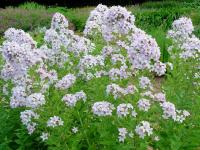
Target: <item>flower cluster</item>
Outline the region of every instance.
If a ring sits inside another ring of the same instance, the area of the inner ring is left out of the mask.
[[[194,28],[191,19],[186,17],[182,17],[174,21],[172,25],[172,29],[168,31],[168,37],[172,39],[174,43],[173,44],[169,49],[168,51],[171,53],[173,52],[171,52],[173,48],[173,47],[177,46],[181,50],[180,55],[179,53],[180,58],[186,59],[191,58],[198,58],[200,51],[200,39],[193,34]]]
[[[34,93],[30,95],[26,98],[26,105],[27,107],[36,108],[40,106],[45,104],[45,99],[44,95],[43,95],[40,93]]]
[[[124,96],[128,94],[134,94],[137,90],[135,86],[131,85],[127,86],[127,88],[123,88],[118,85],[113,83],[113,84],[108,85],[106,89],[106,93],[108,94],[112,94],[116,100],[118,97]]]
[[[186,118],[186,117],[190,116],[190,113],[188,111],[184,110],[176,110],[175,105],[169,102],[165,102],[161,104],[163,111],[163,118],[166,119],[171,118],[175,121],[182,123]]]
[[[118,140],[119,138],[119,142],[124,142],[125,138],[126,140],[126,134],[127,136],[128,132],[126,128],[118,128],[119,133]]]
[[[137,124],[135,131],[139,136],[140,138],[144,139],[144,137],[148,135],[149,137],[152,133],[153,135],[153,128],[150,127],[150,123],[146,121],[142,121],[138,126]]]
[[[119,68],[112,68],[108,73],[108,74],[111,79],[111,80],[115,81],[116,80],[127,79],[130,75],[131,77],[131,73],[127,71],[127,68],[129,68],[125,65],[124,65]]]
[[[113,43],[103,48],[102,53],[104,57],[112,54],[117,52],[120,47],[125,49],[127,52],[129,60],[132,64],[135,69],[148,69],[156,73],[160,76],[164,74],[166,70],[162,67],[165,67],[165,63],[160,66],[157,64],[161,64],[160,60],[160,49],[155,39],[148,35],[142,30],[138,28],[134,25],[135,17],[128,11],[124,7],[118,6],[114,6],[109,8],[103,5],[98,5],[91,13],[89,18],[86,24],[86,27],[84,32],[86,36],[89,35],[93,35],[94,32],[99,32],[107,43]],[[126,61],[121,54],[114,54],[111,59],[114,64],[119,60],[124,66]],[[157,65],[153,65],[156,61]],[[115,45],[112,44],[115,43]]]
[[[140,99],[138,102],[138,106],[139,110],[146,111],[148,111],[150,109],[150,105],[151,105],[149,100],[142,98],[144,99]]]
[[[66,75],[60,80],[56,83],[55,87],[59,89],[63,89],[61,90],[67,89],[72,86],[75,82],[76,81],[76,77],[72,74],[68,74]]]
[[[85,55],[85,57],[84,55],[82,59],[81,57],[78,67],[79,65],[79,68],[80,72],[78,72],[82,75],[88,76],[90,74],[92,79],[93,76],[95,75],[89,70],[95,69],[93,70],[97,70],[98,65],[99,67],[103,67],[104,65],[104,59],[103,57],[99,55],[95,56],[91,55]]]
[[[134,117],[136,117],[137,113],[132,109],[134,109],[132,105],[133,104],[127,103],[128,104],[121,103],[123,104],[118,105],[117,110],[117,115],[120,117],[125,117],[130,114]]]
[[[93,104],[92,109],[93,113],[98,116],[111,116],[112,115],[112,111],[115,109],[113,104],[110,103],[106,101],[100,101],[102,102],[97,102]]]
[[[52,128],[59,126],[63,126],[64,123],[61,118],[57,116],[53,116],[52,118],[51,116],[47,122],[47,126],[50,127],[54,127]]]
[[[30,67],[37,63],[42,62],[44,58],[46,58],[45,54],[36,47],[36,42],[32,39],[28,33],[26,33],[22,30],[14,29],[15,28],[10,28],[5,32],[5,36],[4,36],[6,40],[4,41],[2,46],[1,49],[4,60],[6,61],[4,66],[1,72],[1,76],[5,79],[9,79],[13,80],[16,84],[20,85],[25,84],[27,76],[27,72]]]
[[[152,60],[156,62],[159,61],[160,55],[160,49],[156,41],[149,35],[148,35],[143,31],[139,29],[136,29],[134,33],[132,33],[132,34],[129,38],[130,43],[131,43],[127,50],[128,52],[129,58],[131,62],[132,63],[134,68],[141,69],[150,69]]]
[[[140,88],[144,89],[149,88],[151,89],[152,87],[150,79],[147,77],[146,77],[143,76],[139,78],[139,84]]]
[[[82,91],[78,92],[74,93],[76,94],[69,94],[65,95],[62,99],[62,101],[64,101],[67,106],[74,107],[76,105],[77,101],[81,100],[82,99],[85,103],[86,99],[86,94]]]
[[[26,110],[22,112],[21,111],[20,116],[21,120],[23,124],[24,125],[25,125],[27,129],[29,134],[32,134],[35,130],[35,128],[37,124],[31,120],[34,119],[38,119],[39,117],[39,115],[31,110]]]

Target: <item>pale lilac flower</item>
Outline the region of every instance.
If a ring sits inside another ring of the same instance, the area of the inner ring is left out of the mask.
[[[124,142],[124,140],[125,140],[128,133],[127,129],[125,128],[118,128],[119,133],[118,140],[119,138],[119,142]]]
[[[117,113],[118,117],[125,117],[130,114],[133,110],[133,106],[129,103],[126,104],[124,103],[120,104],[117,106]]]
[[[74,107],[78,101],[83,100],[85,103],[86,99],[86,94],[82,91],[78,92],[74,93],[76,94],[66,94],[62,99],[62,101],[64,101],[66,105],[70,107]]]
[[[151,88],[152,87],[150,79],[147,77],[143,77],[143,76],[139,78],[140,80],[139,79],[139,84],[140,88],[144,89],[149,88]]]
[[[75,82],[76,81],[76,77],[72,74],[68,74],[65,76],[60,80],[56,83],[55,87],[63,90],[66,89],[70,88]]]
[[[46,101],[45,100],[44,94],[43,96],[41,93],[34,93],[32,94],[26,98],[26,106],[29,107],[34,108],[38,108],[40,106],[44,105]]]
[[[54,127],[52,128],[59,126],[63,126],[64,123],[61,118],[57,116],[53,116],[52,118],[51,116],[47,122],[47,127]]]
[[[139,111],[140,110],[145,111],[148,111],[150,108],[151,104],[150,104],[149,100],[142,98],[144,99],[140,99],[137,104],[138,104]]]
[[[93,113],[98,116],[111,116],[112,115],[112,111],[115,109],[113,104],[110,103],[105,101],[100,101],[102,102],[97,102],[93,104],[92,109]]]
[[[139,135],[140,138],[144,139],[145,136],[149,136],[153,134],[152,130],[153,132],[153,128],[150,127],[150,123],[146,121],[142,121],[141,123],[140,121],[140,124],[136,126],[135,132]]]

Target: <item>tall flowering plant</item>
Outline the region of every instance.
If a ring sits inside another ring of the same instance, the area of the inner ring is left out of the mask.
[[[162,128],[159,123],[171,120],[176,124],[180,124],[191,114],[186,110],[179,110],[172,102],[168,101],[164,91],[157,91],[154,86],[153,82],[154,76],[163,76],[166,72],[168,63],[162,63],[160,60],[160,49],[155,39],[144,31],[134,25],[135,17],[123,7],[119,6],[108,7],[103,5],[98,5],[91,13],[86,23],[83,37],[75,34],[73,31],[68,29],[68,21],[62,14],[57,13],[53,16],[50,29],[45,31],[44,42],[41,47],[37,47],[37,43],[33,40],[29,34],[21,30],[10,28],[5,33],[5,40],[1,48],[2,55],[5,61],[5,64],[1,72],[1,77],[5,80],[12,80],[14,85],[10,99],[10,106],[13,108],[22,107],[23,111],[20,114],[20,119],[30,135],[36,134],[51,147],[57,146],[63,149],[71,149],[79,147],[79,149],[90,148],[114,148],[118,146],[123,148],[137,146],[144,141],[148,141],[155,142],[159,140],[159,129]],[[101,37],[98,39],[103,44],[99,49],[90,38],[94,40],[95,36]]]

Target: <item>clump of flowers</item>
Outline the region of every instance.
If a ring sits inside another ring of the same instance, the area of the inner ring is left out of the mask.
[[[140,88],[144,89],[149,88],[151,89],[152,87],[150,79],[147,77],[146,77],[143,76],[139,78],[139,84]]]
[[[67,89],[72,86],[75,82],[76,81],[76,77],[72,74],[68,74],[65,76],[60,80],[56,83],[55,87],[63,90],[66,89]]]
[[[85,103],[86,99],[86,94],[82,91],[78,92],[74,93],[76,94],[69,94],[65,95],[62,99],[62,101],[64,101],[67,106],[74,107],[76,105],[77,101],[81,100],[82,99]]]
[[[93,104],[92,109],[93,113],[98,116],[111,116],[112,115],[112,111],[115,109],[114,105],[110,103],[105,101],[100,101],[102,102],[97,102]]]
[[[200,44],[200,39],[193,34],[194,28],[194,27],[190,18],[184,17],[182,17],[174,21],[172,25],[172,29],[168,31],[168,35],[167,36],[173,40],[173,45],[170,47],[169,47],[168,51],[173,54],[172,50],[173,50],[174,47],[177,47],[182,50],[181,51],[179,54],[179,57],[184,59],[193,58],[198,58],[199,54]]]
[[[129,103],[125,104],[123,103],[117,106],[117,115],[120,117],[125,117],[130,114],[135,117],[137,114],[133,109],[134,109],[132,105]]]
[[[45,104],[45,99],[44,95],[43,95],[40,93],[35,93],[31,94],[31,95],[27,97],[26,101],[26,105],[27,107],[36,108]]]
[[[51,116],[47,122],[47,126],[50,127],[54,127],[52,128],[59,126],[63,126],[64,123],[61,118],[57,116],[53,116],[52,118]]]
[[[125,140],[128,133],[127,129],[125,128],[118,128],[119,133],[118,140],[119,138],[119,142],[124,142],[124,140]]]
[[[35,126],[36,128],[37,123],[33,122],[32,119],[38,119],[39,117],[39,115],[31,110],[26,110],[22,112],[21,111],[20,116],[21,120],[23,124],[24,125],[25,125],[27,129],[29,134],[32,134],[35,130]]]
[[[149,136],[153,134],[153,128],[150,127],[150,123],[146,121],[142,121],[138,126],[137,124],[135,131],[139,136],[140,138],[144,139],[145,136]]]
[[[127,86],[127,88],[123,88],[118,85],[113,83],[113,84],[108,85],[106,89],[107,94],[112,94],[116,100],[118,97],[124,96],[128,94],[134,94],[137,90],[135,86],[131,85]]]
[[[150,108],[151,104],[150,104],[149,100],[145,99],[140,99],[138,102],[138,106],[139,110],[146,111],[148,111]]]

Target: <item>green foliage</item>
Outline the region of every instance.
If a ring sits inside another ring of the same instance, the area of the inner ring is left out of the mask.
[[[13,27],[18,29],[22,29],[26,31],[30,31],[33,30],[38,27],[42,27],[46,26],[48,27],[50,23],[52,15],[46,11],[41,9],[35,9],[31,10],[20,8],[8,8],[4,9],[1,9],[0,12],[0,23],[1,21],[0,28],[0,35],[2,35],[8,28]]]

